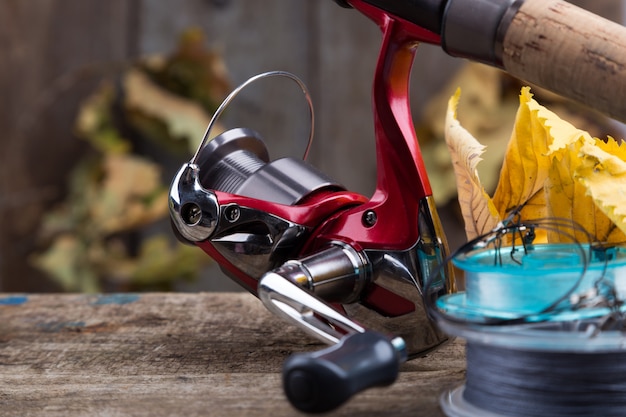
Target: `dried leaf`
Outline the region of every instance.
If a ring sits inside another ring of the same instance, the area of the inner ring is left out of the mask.
[[[163,144],[168,151],[184,149],[187,155],[194,152],[210,120],[210,114],[230,90],[224,65],[219,54],[205,50],[202,32],[191,30],[184,35],[177,51],[172,55],[134,63],[122,76],[122,88],[118,88],[110,81],[103,83],[83,104],[75,122],[76,133],[91,143],[97,152],[81,160],[72,173],[67,199],[46,216],[40,236],[49,249],[33,260],[34,264],[48,273],[67,290],[98,291],[103,283],[113,284],[118,289],[154,287],[165,288],[177,279],[195,276],[202,260],[209,260],[202,253],[182,245],[170,245],[171,233],[137,241],[136,229],[167,217],[167,188],[161,182],[159,166],[130,152],[142,150],[143,146],[131,146],[131,142],[121,135],[127,131],[140,144],[143,139]],[[224,130],[217,124],[212,133],[219,134]],[[123,109],[118,108],[117,101],[123,101]]]
[[[60,235],[44,253],[33,257],[32,261],[34,265],[47,272],[65,289],[69,291],[76,291],[92,293],[99,290],[98,277],[92,265],[87,262],[85,253],[86,249],[85,245],[75,237],[70,235]]]
[[[549,234],[548,241],[553,242],[570,242],[574,239],[580,242],[585,242],[589,240],[589,234],[603,236],[605,228],[611,224],[605,216],[597,216],[595,205],[591,199],[586,196],[586,188],[572,178],[573,168],[579,163],[576,151],[563,152],[559,159],[553,158],[545,187],[547,195],[547,216],[560,219],[564,226],[557,228]],[[582,225],[586,232],[575,230],[575,224]]]
[[[520,97],[520,106],[492,205],[503,220],[511,210],[522,207],[518,214],[522,221],[549,218],[558,218],[563,227],[537,235],[535,242],[587,241],[592,240],[615,243],[626,241],[623,231],[626,226],[626,193],[622,191],[626,185],[626,145],[620,145],[611,138],[606,142],[595,140],[586,132],[575,127],[536,102],[532,97],[528,88],[523,88]],[[461,163],[455,162],[460,201],[466,222],[467,237],[471,238],[484,231],[468,227],[468,220],[483,215],[484,209],[466,197],[472,193],[465,188],[471,183],[471,190],[482,190],[478,176],[473,174],[478,157],[483,150],[471,135],[464,132],[454,150]],[[457,95],[450,100],[452,107],[456,106]],[[464,170],[457,170],[458,166],[463,166]],[[462,152],[467,148],[473,152]],[[485,194],[482,201],[489,199]]]
[[[168,136],[176,140],[186,140],[188,144],[188,151],[191,155],[196,149],[204,135],[205,131],[210,120],[210,116],[199,104],[174,94],[158,86],[144,73],[137,69],[130,69],[124,77],[125,97],[125,105],[130,117],[138,127],[145,130],[152,129],[151,136],[159,136],[154,132],[159,126],[163,126]],[[220,134],[223,129],[217,126],[211,134]],[[156,125],[150,126],[149,121]]]
[[[111,82],[104,82],[100,86],[80,107],[75,124],[75,128],[77,135],[89,141],[93,147],[101,152],[108,153],[127,153],[130,149],[130,143],[121,136],[115,126],[113,121],[112,110],[115,99],[115,92],[114,87]]]
[[[598,140],[594,143],[585,143],[580,150],[581,163],[575,169],[574,176],[585,188],[597,206],[619,229],[622,233],[617,233],[612,228],[604,226],[603,230],[606,230],[606,240],[616,242],[622,242],[626,240],[626,196],[626,144],[620,145],[610,138],[607,144]]]
[[[160,56],[153,56],[142,61],[142,69],[148,73],[153,81],[161,87],[179,96],[187,98],[202,105],[208,113],[214,113],[218,106],[231,90],[231,86],[224,61],[219,50],[207,49],[205,36],[201,29],[195,28],[190,28],[181,35],[177,50],[171,55],[166,57]]]
[[[96,245],[90,248],[89,259],[91,264],[97,266],[98,272],[105,275],[112,282],[131,290],[135,288],[167,290],[171,290],[171,284],[177,280],[187,280],[192,279],[209,259],[205,254],[193,247],[174,242],[165,235],[155,235],[142,241],[137,254],[133,256],[129,254],[125,244],[117,239],[111,239],[104,245]]]
[[[497,173],[500,169],[507,145],[504,138],[509,136],[518,105],[517,92],[507,90],[503,81],[503,72],[486,65],[467,63],[453,78],[428,104],[424,111],[423,121],[417,125],[420,146],[437,204],[445,204],[457,195],[454,178],[454,171],[444,138],[446,112],[449,99],[455,92],[457,88],[462,88],[463,100],[462,111],[458,115],[458,119],[462,126],[488,148],[489,152],[482,155],[481,161],[477,168],[483,187],[490,193],[494,191],[498,180]]]
[[[545,185],[547,196],[546,206],[548,216],[570,221],[570,227],[561,227],[549,234],[549,242],[571,241],[572,237],[577,241],[584,242],[590,239],[613,243],[624,240],[622,234],[588,195],[589,191],[583,181],[575,181],[575,176],[583,161],[580,156],[581,148],[594,148],[598,145],[604,146],[604,142],[593,139],[589,133],[573,126],[533,100],[528,106],[537,112],[537,116],[544,125],[548,131],[550,140],[548,156],[551,160],[548,178]],[[577,231],[576,226],[581,226],[585,231]]]
[[[548,151],[549,137],[547,129],[537,116],[537,110],[532,107],[533,100],[529,88],[523,88],[520,97],[520,105],[517,113],[514,128],[507,149],[506,154],[493,200],[502,218],[506,217],[508,213],[523,205],[522,218],[529,219],[546,218],[543,191],[544,183],[547,177],[550,161],[546,156]]]
[[[157,165],[139,157],[127,155],[108,155],[104,161],[104,179],[99,194],[92,203],[90,217],[96,227],[100,228],[104,234],[108,234],[140,227],[165,216],[167,211],[167,193],[160,183],[160,171]]]
[[[480,160],[485,147],[473,138],[460,124],[456,116],[456,111],[461,92],[459,88],[453,97],[449,100],[446,121],[445,139],[452,159],[456,178],[459,202],[465,223],[466,238],[471,239],[495,228],[501,219],[495,206],[481,184],[476,167]]]
[[[173,277],[184,279],[191,279],[208,259],[205,254],[200,252],[194,247],[177,243],[173,246],[171,241],[163,236],[155,236],[145,241],[140,250],[139,256],[136,261],[135,268],[130,278],[130,282],[136,285],[144,286],[153,285],[159,283],[163,284],[171,281]]]

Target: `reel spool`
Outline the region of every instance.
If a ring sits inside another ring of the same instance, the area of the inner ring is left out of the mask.
[[[431,313],[445,332],[467,339],[467,376],[463,385],[444,393],[440,399],[440,405],[448,417],[621,416],[626,408],[626,336],[624,329],[626,286],[626,248],[588,243],[533,244],[534,232],[539,228],[560,232],[565,224],[556,220],[557,224],[543,221],[532,224],[510,224],[470,242],[447,259],[465,272],[466,292],[437,296],[436,283],[428,284],[427,301]]]

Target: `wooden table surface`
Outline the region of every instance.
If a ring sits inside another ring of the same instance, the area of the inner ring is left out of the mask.
[[[296,328],[284,323],[267,312],[258,299],[247,293],[203,293],[197,294],[167,293],[145,294],[81,295],[26,295],[0,294],[0,415],[7,416],[288,416],[302,415],[290,406],[282,392],[280,371],[282,363],[291,353],[314,350],[323,347]],[[328,416],[444,416],[438,405],[439,394],[463,381],[465,365],[463,343],[456,340],[427,357],[407,362],[394,386],[366,390]]]

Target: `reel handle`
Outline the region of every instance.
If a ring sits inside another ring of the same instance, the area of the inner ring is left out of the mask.
[[[341,405],[353,395],[370,387],[387,386],[393,383],[398,376],[400,361],[398,352],[389,337],[373,331],[347,335],[337,344],[316,352],[295,354],[288,358],[283,367],[283,386],[288,399],[294,407],[304,412],[315,413],[327,412]]]
[[[407,358],[405,341],[400,337],[390,338],[380,333],[366,329],[337,310],[317,295],[316,284],[342,281],[349,282],[362,275],[363,270],[367,270],[364,259],[349,245],[337,243],[322,251],[297,261],[288,261],[280,267],[265,274],[259,282],[258,295],[266,307],[275,314],[297,325],[306,332],[331,346],[321,351],[292,355],[285,363],[283,369],[283,386],[288,399],[297,409],[307,412],[325,412],[339,406],[356,393],[370,387],[390,385],[397,378],[399,367]]]

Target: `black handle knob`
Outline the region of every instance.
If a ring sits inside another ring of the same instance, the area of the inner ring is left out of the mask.
[[[370,387],[391,385],[398,375],[401,358],[399,353],[386,336],[372,331],[361,333],[356,333],[345,337],[337,344],[317,352],[292,355],[283,365],[283,382],[285,393],[294,407],[304,412],[317,413],[329,411],[341,405],[356,393]]]

